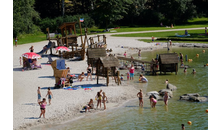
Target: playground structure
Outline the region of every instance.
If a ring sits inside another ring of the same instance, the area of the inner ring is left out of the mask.
[[[89,43],[88,48],[107,48],[106,37],[105,35],[97,35],[98,36],[94,36],[89,38],[90,42],[90,45]],[[98,38],[98,42],[97,40],[95,43],[94,38]],[[102,39],[100,39],[101,37],[102,36]]]
[[[112,76],[114,77],[115,81],[115,83],[119,85],[120,83],[121,85],[121,81],[119,76],[120,74],[120,72],[118,71],[116,71],[116,67],[120,66],[119,65],[119,63],[118,59],[111,55],[104,57],[102,57],[98,58],[96,65],[96,71],[97,79],[97,83],[98,85],[99,77],[99,76],[106,77],[106,83],[108,87],[109,81],[109,77]]]
[[[88,48],[87,51],[86,55],[87,53],[87,61],[88,65],[91,64],[92,70],[93,73],[93,68],[96,67],[97,59],[98,61],[99,57],[105,57],[106,56],[106,52],[105,48]]]
[[[123,57],[117,56],[118,59],[121,60],[123,65],[122,64],[123,68],[120,67],[119,69],[127,69],[127,64],[128,63],[130,62],[130,63],[134,65],[135,69],[138,69],[139,66],[141,66],[141,64],[145,66],[144,68],[144,72],[146,73],[150,73],[151,74],[156,75],[157,70],[156,69],[156,63],[152,61],[145,61],[136,59]],[[127,63],[123,63],[125,62],[124,61],[128,62]]]
[[[125,64],[123,61],[127,61],[128,64],[129,61],[132,65],[133,64],[136,69],[138,68],[138,66],[144,65],[145,67],[143,72],[154,75],[156,75],[158,71],[161,75],[163,71],[164,74],[166,74],[166,72],[175,72],[176,75],[178,71],[178,54],[176,53],[166,53],[164,54],[159,54],[159,57],[155,59],[158,59],[158,61],[153,60],[151,61],[145,61],[131,58],[121,57],[118,56],[117,58],[122,61],[124,68],[127,69],[127,64]],[[159,68],[158,66],[159,64]]]
[[[160,72],[164,72],[165,75],[166,73],[167,72],[175,72],[176,76],[177,75],[178,69],[178,62],[179,62],[178,58],[178,54],[176,53],[163,53],[165,54],[160,54],[159,57],[158,62],[159,60],[160,74],[162,73]]]
[[[37,54],[41,55],[45,53],[47,53],[47,52],[50,48],[50,53],[52,56],[52,48],[56,47],[55,46],[55,42],[53,42],[49,41],[48,44],[49,45],[44,46],[43,49],[39,52]]]
[[[71,46],[72,50],[73,51],[67,52],[66,52],[61,56],[66,59],[76,57],[81,57],[82,60],[84,60],[85,56],[85,45],[87,37],[87,34],[85,36],[85,40],[83,41],[82,35],[81,24],[79,21],[81,36],[81,45],[79,46],[77,41],[78,35],[77,37],[75,25],[77,22],[67,22],[69,23],[64,23],[58,28],[62,30],[61,31],[62,37],[57,37],[57,42],[58,46],[64,46],[68,47]],[[61,55],[60,51],[59,53],[59,57]],[[87,33],[87,30],[86,31],[86,32]],[[73,33],[74,31],[74,35]]]

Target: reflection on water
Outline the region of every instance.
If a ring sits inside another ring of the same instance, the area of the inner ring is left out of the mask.
[[[188,72],[184,75],[183,69],[179,68],[178,74],[172,73],[168,73],[168,75],[162,75],[154,76],[148,75],[146,76],[149,81],[147,84],[143,84],[135,82],[129,82],[132,84],[138,89],[142,89],[144,93],[151,91],[158,91],[165,88],[164,80],[169,79],[170,83],[175,85],[178,89],[173,92],[173,98],[168,101],[168,106],[165,106],[163,101],[158,101],[156,107],[157,108],[150,108],[150,103],[148,98],[144,98],[144,107],[140,109],[138,98],[130,101],[117,108],[92,115],[87,116],[85,118],[75,121],[61,125],[55,125],[52,127],[48,126],[44,126],[44,128],[56,130],[62,129],[68,130],[73,129],[77,130],[86,129],[109,130],[121,129],[122,130],[126,129],[130,130],[137,129],[151,129],[172,130],[176,130],[181,129],[181,124],[185,124],[185,129],[195,130],[208,129],[208,116],[205,111],[208,107],[208,102],[200,103],[183,101],[179,101],[179,97],[183,94],[188,93],[198,93],[202,96],[208,96],[208,67],[204,67],[204,64],[208,63],[208,49],[198,48],[179,48],[177,49],[173,48],[172,52],[182,53],[188,56],[189,59],[193,59],[192,62],[183,61],[185,65],[189,65]],[[166,53],[168,50],[161,50],[150,52],[142,53],[142,56],[146,57],[145,60],[149,60],[157,56],[155,54]],[[195,75],[191,74],[193,67],[197,72]],[[188,121],[192,121],[192,125],[187,124]],[[135,81],[138,81],[138,76],[135,76]],[[197,58],[196,54],[201,54]],[[202,50],[205,50],[205,53],[202,53]],[[122,71],[122,73],[126,73],[126,71]]]

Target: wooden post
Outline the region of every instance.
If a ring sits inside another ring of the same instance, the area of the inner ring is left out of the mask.
[[[118,70],[117,72],[118,84],[118,85],[121,84],[120,76],[120,72]]]
[[[107,87],[109,83],[109,68],[107,68],[107,74],[106,72],[107,76],[107,80],[106,78],[107,82]]]
[[[48,37],[49,41],[50,41],[49,28],[46,28],[46,30],[48,33]]]
[[[81,43],[83,47],[83,42],[82,35],[82,31],[81,27],[80,16],[79,18],[79,23],[80,29],[81,39]]]
[[[96,71],[97,79],[97,83],[98,85],[98,81],[99,77],[98,75],[99,69],[99,61],[98,60],[96,67]]]
[[[75,23],[73,27],[74,29],[74,34],[76,35]]]
[[[175,67],[176,65],[176,70],[175,74],[177,75],[177,71],[178,67],[177,69],[178,65],[176,62]]]
[[[97,34],[98,38],[98,44],[100,41],[99,34],[98,36]]]

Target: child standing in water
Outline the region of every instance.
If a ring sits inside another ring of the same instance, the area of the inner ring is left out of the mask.
[[[151,95],[150,98],[150,103],[152,108],[155,108],[155,106],[157,102],[157,100],[155,99],[153,95]]]
[[[130,74],[131,73],[127,72],[127,80],[129,80]]]
[[[169,93],[165,92],[164,97],[164,101],[165,105],[168,105],[168,94]]]
[[[143,107],[143,94],[142,89],[139,90],[141,91],[137,93],[137,97],[139,98],[139,106]]]
[[[49,105],[51,105],[51,100],[53,97],[53,95],[50,89],[49,87],[48,90],[46,97],[47,97],[48,94]]]

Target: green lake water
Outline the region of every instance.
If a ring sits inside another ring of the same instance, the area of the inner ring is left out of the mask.
[[[202,96],[208,96],[208,68],[203,65],[208,63],[208,49],[200,48],[174,48],[169,51],[178,53],[180,52],[184,54],[184,61],[185,65],[189,65],[188,71],[185,75],[182,68],[179,68],[177,76],[175,73],[167,73],[167,75],[159,75],[155,76],[145,75],[149,82],[146,84],[142,83],[138,83],[138,76],[135,76],[135,81],[129,81],[129,84],[133,84],[137,89],[142,89],[144,94],[150,91],[158,91],[165,88],[164,80],[168,79],[171,84],[177,86],[177,90],[173,91],[173,98],[169,100],[167,108],[162,101],[158,101],[155,108],[152,109],[150,106],[149,99],[144,98],[144,107],[140,108],[138,105],[138,98],[127,102],[121,106],[117,108],[107,111],[86,116],[86,117],[78,120],[63,124],[51,125],[47,125],[38,129],[65,130],[79,130],[83,129],[106,130],[114,130],[118,129],[123,130],[142,130],[140,129],[153,130],[157,129],[160,130],[181,130],[181,124],[185,124],[185,128],[188,130],[201,130],[208,129],[208,115],[205,111],[208,107],[208,102],[204,102],[200,103],[197,102],[179,101],[180,96],[186,93],[198,93]],[[167,48],[166,49],[147,52],[141,54],[144,60],[150,61],[151,59],[156,57],[156,54],[167,53]],[[185,61],[185,57],[186,53],[188,55],[188,59],[194,59],[190,62]],[[195,75],[191,74],[193,68],[197,70]],[[192,125],[187,124],[188,121],[192,121]],[[199,54],[199,57],[196,57],[196,54]],[[205,49],[205,53],[201,52]],[[123,71],[120,73],[124,73],[127,71]],[[126,89],[126,85],[122,87]],[[133,56],[136,58],[136,55]],[[135,94],[139,91],[135,92]]]

